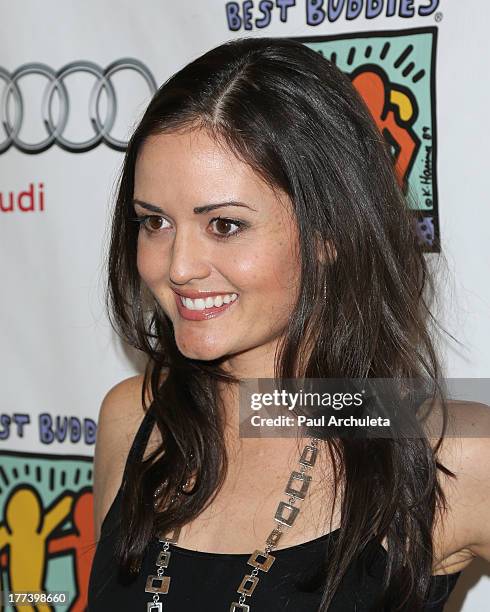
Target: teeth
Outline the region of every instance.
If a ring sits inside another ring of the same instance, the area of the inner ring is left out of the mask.
[[[194,304],[192,300],[188,298],[183,298],[182,300],[185,307],[186,307],[189,309],[194,310]]]
[[[213,297],[210,296],[205,299],[201,298],[193,299],[181,297],[181,301],[184,306],[190,310],[204,310],[205,308],[220,307],[224,304],[228,304],[236,300],[238,295],[235,293],[220,295]]]

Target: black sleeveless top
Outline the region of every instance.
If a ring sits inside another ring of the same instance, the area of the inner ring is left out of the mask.
[[[228,612],[232,601],[238,601],[239,595],[236,591],[245,575],[254,568],[246,564],[250,554],[229,554],[194,551],[170,544],[171,558],[164,575],[171,577],[169,593],[159,595],[165,612]],[[275,561],[267,573],[259,571],[259,581],[251,597],[246,600],[253,612],[317,612],[323,591],[322,568],[329,543],[340,534],[338,529],[309,542],[273,551]],[[117,569],[113,554],[117,534],[121,492],[120,488],[102,524],[89,579],[88,612],[106,612],[110,610],[134,612],[147,610],[147,602],[153,601],[153,594],[144,592],[148,574],[156,574],[156,560],[162,545],[155,536],[146,550],[139,575],[128,587],[117,580]],[[379,593],[387,551],[378,543],[373,541],[350,567],[339,587],[328,612],[373,612],[371,606]],[[441,612],[461,572],[432,577],[430,596],[425,608],[429,612]],[[153,426],[152,406],[150,406],[135,436],[127,461],[141,460]]]

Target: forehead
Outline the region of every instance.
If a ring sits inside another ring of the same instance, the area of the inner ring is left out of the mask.
[[[213,139],[203,129],[183,132],[153,135],[146,140],[139,151],[135,171],[135,196],[150,201],[155,198],[172,200],[173,198],[209,201],[229,197],[236,199],[247,198],[256,201],[278,201],[284,199],[285,194],[277,190],[275,191],[247,164],[239,159],[226,145]]]

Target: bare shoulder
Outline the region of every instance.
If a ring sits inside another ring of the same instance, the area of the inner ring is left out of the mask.
[[[101,524],[111,505],[121,484],[124,468],[128,454],[137,431],[145,415],[142,398],[144,375],[137,375],[126,379],[113,386],[106,394],[101,404],[98,417],[94,462],[94,477],[93,481],[94,499],[94,524],[96,541],[99,537]],[[147,406],[151,405],[152,398],[150,389],[145,389],[145,401]]]
[[[435,531],[435,544],[436,556],[439,560],[438,569],[454,572],[463,569],[477,556],[490,561],[490,407],[482,403],[466,401],[447,401],[449,419],[447,433],[436,455],[439,462],[454,473],[456,478],[451,477],[438,470],[439,480],[447,500],[447,512],[440,514],[436,520]],[[433,437],[431,441],[434,445],[438,438]]]

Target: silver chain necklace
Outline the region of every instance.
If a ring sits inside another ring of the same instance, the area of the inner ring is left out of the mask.
[[[294,505],[298,500],[304,500],[312,478],[305,473],[315,465],[318,451],[318,438],[311,438],[311,442],[304,447],[299,460],[300,467],[298,471],[292,471],[284,491],[289,497],[287,502],[281,501],[278,505],[274,518],[277,524],[268,536],[264,550],[255,550],[248,559],[247,564],[253,567],[252,571],[244,576],[236,592],[240,595],[237,601],[232,602],[229,612],[249,612],[252,608],[246,603],[247,597],[250,598],[259,580],[259,571],[268,572],[276,558],[270,553],[277,545],[283,533],[283,528],[292,526],[301,508]],[[147,602],[147,612],[163,612],[163,604],[159,596],[168,594],[171,577],[163,575],[168,567],[171,555],[170,544],[175,544],[178,540],[181,528],[177,527],[169,534],[160,534],[159,541],[163,546],[156,560],[156,574],[151,574],[147,576],[145,592],[153,594],[153,601]],[[298,481],[302,484],[300,490],[293,488],[294,481]],[[170,504],[181,495],[181,490],[171,499]],[[158,495],[162,487],[161,485],[154,493],[154,498]],[[182,488],[184,492],[188,481]],[[154,502],[155,509],[158,504]]]

